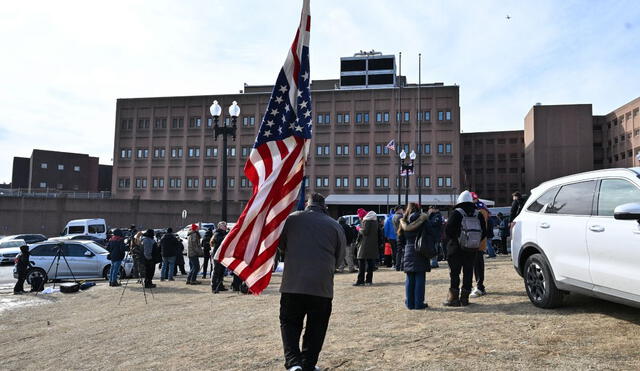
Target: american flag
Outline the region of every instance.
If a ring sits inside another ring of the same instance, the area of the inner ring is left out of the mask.
[[[281,232],[285,221],[295,205],[303,179],[305,163],[312,133],[312,119],[309,70],[309,47],[310,23],[309,0],[304,0],[300,23],[283,67],[278,76],[270,100],[244,171],[245,175],[253,183],[253,194],[235,225],[223,241],[214,258],[230,269],[246,283],[253,294],[260,294],[268,285],[271,277],[272,267]]]
[[[385,147],[390,150],[393,151],[397,150],[396,149],[395,145],[395,141],[393,140],[391,140]]]

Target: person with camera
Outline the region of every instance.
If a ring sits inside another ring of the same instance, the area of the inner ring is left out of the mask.
[[[213,262],[214,266],[212,274],[212,282],[211,280],[212,291],[215,295],[221,291],[229,291],[224,285],[224,278],[225,268],[219,261],[214,259]],[[222,221],[217,224],[217,227],[210,241],[210,245],[212,249],[212,256],[214,256],[217,251],[220,247],[224,239],[228,232],[226,221]]]
[[[190,270],[188,275],[186,285],[195,285],[202,283],[196,279],[200,269],[200,265],[199,258],[205,255],[201,246],[201,238],[200,234],[198,230],[198,225],[192,223],[191,228],[188,234],[188,254]]]
[[[117,287],[122,285],[118,281],[118,276],[123,259],[124,260],[127,247],[124,242],[123,232],[119,229],[115,229],[113,232],[113,236],[109,239],[106,249],[109,253],[108,257],[111,262],[110,272],[109,277],[109,287]]]
[[[24,283],[27,277],[28,270],[31,268],[29,248],[28,245],[21,245],[20,248],[20,252],[15,259],[15,263],[16,271],[18,275],[18,279],[14,287],[13,291],[14,295],[19,295],[25,293],[24,288]]]

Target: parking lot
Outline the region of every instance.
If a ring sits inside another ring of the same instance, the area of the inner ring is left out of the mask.
[[[445,266],[428,274],[427,291],[428,311],[408,311],[403,307],[404,274],[384,268],[375,273],[373,287],[352,287],[355,277],[352,273],[336,275],[333,315],[319,364],[322,368],[353,370],[378,369],[623,369],[636,370],[640,368],[640,313],[638,309],[572,294],[563,307],[555,310],[543,310],[532,306],[524,292],[521,279],[514,271],[507,257],[487,261],[487,296],[474,300],[468,308],[446,308],[441,305],[448,286],[448,271]],[[103,369],[107,363],[118,369],[186,369],[205,368],[238,370],[257,369],[282,369],[283,360],[278,319],[280,275],[275,275],[270,286],[261,296],[244,296],[229,292],[212,296],[208,285],[186,286],[182,275],[174,282],[158,282],[146,305],[140,285],[129,286],[119,306],[122,288],[107,288],[105,281],[84,293],[17,297],[21,305],[3,312],[0,327],[4,369]],[[2,301],[10,296],[7,290],[0,290]],[[40,356],[53,353],[66,356]]]

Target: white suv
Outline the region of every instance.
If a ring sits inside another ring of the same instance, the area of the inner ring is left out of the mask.
[[[546,182],[534,189],[515,222],[512,232],[512,258],[516,271],[523,277],[527,294],[534,305],[544,308],[552,308],[560,305],[564,294],[576,292],[634,306],[640,306],[640,168],[626,169],[611,169],[595,171],[568,176]]]

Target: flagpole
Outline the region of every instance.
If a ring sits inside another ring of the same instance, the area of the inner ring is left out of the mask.
[[[400,120],[402,117],[402,107],[401,103],[402,95],[402,84],[401,80],[402,62],[402,54],[403,53],[399,52],[399,76],[398,80],[399,92],[399,98]],[[402,192],[402,180],[401,173],[402,163],[400,158],[398,155],[398,184],[397,188],[398,196],[398,205],[402,204],[401,196]],[[402,134],[401,122],[398,118],[398,113],[396,110],[396,119],[398,127],[398,146],[396,150],[396,154],[398,154],[402,144],[401,140]]]
[[[421,184],[423,180],[422,175],[422,162],[421,164],[422,153],[424,149],[422,145],[422,117],[423,113],[421,109],[421,53],[419,53],[419,69],[418,92],[418,149],[419,147],[418,156],[418,203],[422,208],[421,195],[421,188],[422,188]]]

